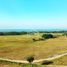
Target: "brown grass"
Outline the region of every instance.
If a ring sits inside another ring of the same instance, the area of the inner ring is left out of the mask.
[[[30,55],[32,55],[36,58],[34,59],[41,59],[50,57],[54,55],[63,53],[67,52],[67,37],[63,36],[57,37],[59,38],[49,39],[45,41],[38,41],[34,42],[33,43],[32,38],[36,38],[36,39],[40,38],[42,34],[36,34],[34,35],[26,35],[12,36],[0,36],[0,57],[12,59],[24,60],[23,59],[25,60],[26,57]],[[55,34],[56,36],[56,33]]]
[[[53,60],[54,63],[52,64],[59,65],[67,65],[67,56],[64,56],[58,59]]]

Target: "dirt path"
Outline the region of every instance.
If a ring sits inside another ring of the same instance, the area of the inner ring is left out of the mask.
[[[61,57],[67,55],[67,53],[63,53],[65,54],[57,55],[56,55],[52,57],[44,59],[36,60],[33,61],[33,63],[41,62],[45,60],[53,60]],[[27,61],[21,60],[14,60],[8,59],[0,58],[0,60],[12,62],[21,63],[29,63]]]
[[[12,62],[21,63],[29,63],[27,61],[21,60],[14,60],[8,59],[0,58],[0,60]]]
[[[45,61],[43,60],[53,60],[61,57],[67,55],[67,53],[63,53],[65,54],[56,55],[52,57],[44,59],[36,60],[35,59],[33,63]]]

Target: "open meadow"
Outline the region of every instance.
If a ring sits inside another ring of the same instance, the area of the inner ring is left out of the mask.
[[[45,40],[39,40],[39,37],[40,39],[43,33],[35,33],[33,34],[19,35],[14,35],[4,36],[0,36],[0,58],[10,59],[19,60],[26,60],[26,57],[31,55],[34,56],[35,60],[43,59],[58,55],[60,54],[67,53],[67,37],[66,36],[62,36],[62,33],[51,33],[54,35],[58,37],[54,38],[53,38]],[[65,65],[63,64],[67,65],[67,59],[66,61],[67,57],[66,55],[65,58],[64,58],[60,61],[60,59],[56,60],[55,61],[53,65],[57,65],[55,64],[59,65],[62,64],[60,65]],[[33,39],[34,38],[38,41],[33,41]],[[10,67],[10,66],[6,65],[5,67]],[[61,63],[61,62],[62,60],[64,63],[65,64]],[[12,65],[11,67],[14,67]],[[20,66],[16,66],[18,67],[20,67]],[[16,65],[14,66],[15,67]]]

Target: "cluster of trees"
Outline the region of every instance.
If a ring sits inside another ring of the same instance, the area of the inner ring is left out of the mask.
[[[0,35],[18,35],[27,34],[27,32],[0,32]]]
[[[37,40],[35,38],[31,39],[35,42],[36,41],[42,41],[46,39],[55,38],[55,36],[51,34],[44,34],[41,36],[42,37]]]
[[[44,39],[54,38],[55,37],[51,34],[43,34],[42,37]]]

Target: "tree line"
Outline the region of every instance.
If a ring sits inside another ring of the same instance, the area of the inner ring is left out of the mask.
[[[27,34],[27,32],[0,32],[0,35],[18,35]]]

